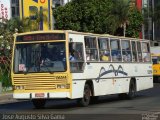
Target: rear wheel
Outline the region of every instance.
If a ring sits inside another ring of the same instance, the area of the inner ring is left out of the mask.
[[[121,93],[119,94],[118,95],[119,99],[124,100],[126,99],[127,95],[126,93]]]
[[[98,102],[99,98],[99,96],[92,96],[90,102],[91,103],[93,104]]]
[[[129,99],[133,99],[136,95],[136,86],[134,81],[131,81],[130,83],[129,92],[127,94],[127,98]]]
[[[91,97],[91,90],[89,85],[87,84],[85,84],[83,95],[83,98],[79,99],[78,101],[79,105],[85,107],[89,105]]]
[[[35,108],[37,109],[44,108],[46,101],[45,99],[33,99],[32,102]]]
[[[153,78],[153,82],[156,83],[160,83],[160,77],[158,76],[154,76]]]
[[[127,93],[122,93],[118,95],[119,98],[123,100],[126,99],[133,99],[136,95],[136,86],[134,81],[132,80],[131,80],[129,88],[129,92]]]

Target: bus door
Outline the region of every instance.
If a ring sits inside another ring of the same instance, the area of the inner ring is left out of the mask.
[[[69,55],[70,67],[70,71],[73,72],[82,72],[84,68],[84,56],[83,47],[83,43],[79,42],[70,42],[69,45]]]

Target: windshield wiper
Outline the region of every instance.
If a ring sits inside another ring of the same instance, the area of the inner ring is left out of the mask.
[[[45,67],[51,75],[52,74],[54,73],[54,72],[50,70],[48,66],[44,64],[42,65],[44,66],[40,66],[40,71],[42,67]]]

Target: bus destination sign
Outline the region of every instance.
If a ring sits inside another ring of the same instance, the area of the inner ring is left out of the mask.
[[[36,41],[40,41],[55,40],[65,40],[65,34],[63,33],[42,33],[40,34],[33,34],[23,35],[17,36],[16,41],[17,42],[21,42]]]

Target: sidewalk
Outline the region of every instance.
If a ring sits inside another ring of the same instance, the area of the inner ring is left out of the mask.
[[[11,92],[9,93],[0,93],[0,104],[10,103],[17,102],[17,100],[13,98],[13,93]]]

